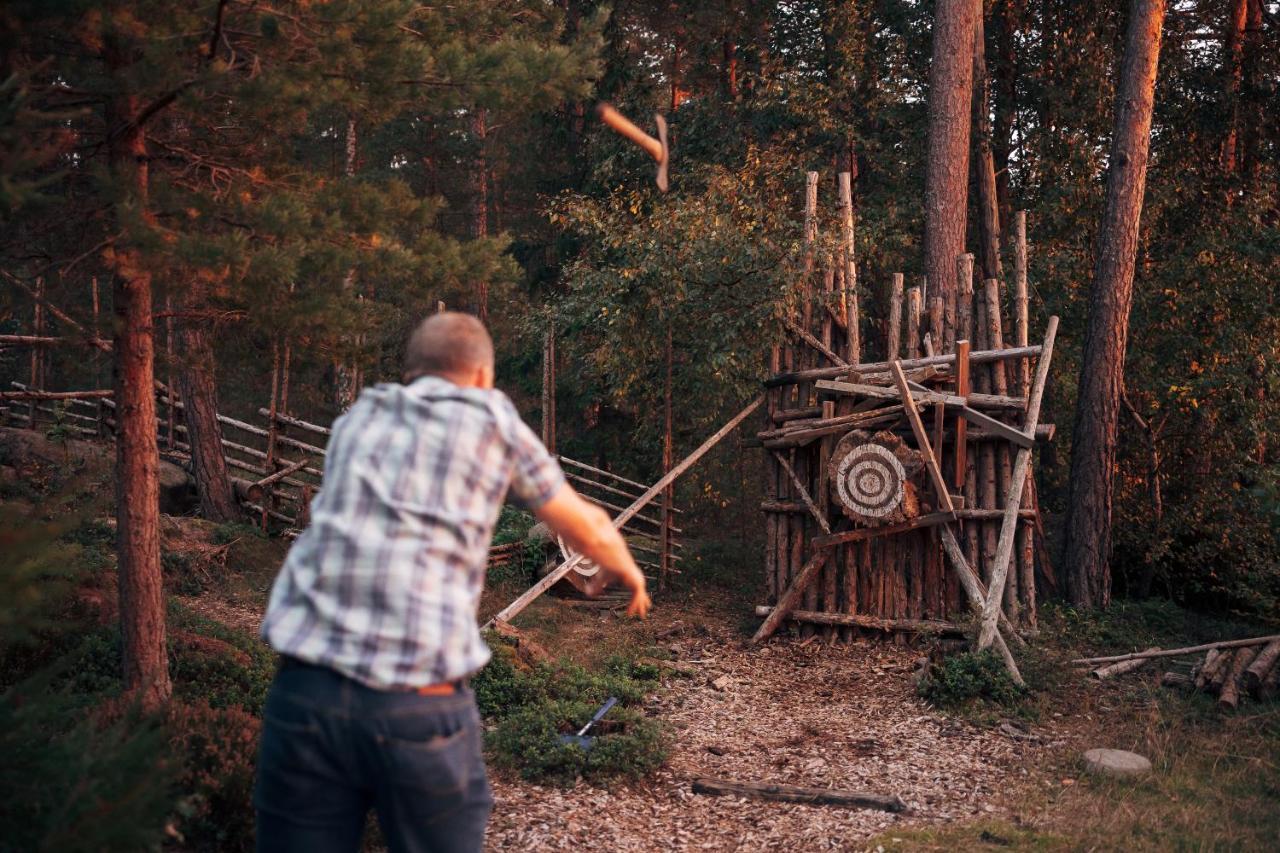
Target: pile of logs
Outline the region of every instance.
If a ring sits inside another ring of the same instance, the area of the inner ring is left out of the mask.
[[[1092,677],[1102,680],[1141,669],[1155,659],[1186,657],[1204,652],[1206,656],[1187,672],[1168,671],[1163,674],[1160,684],[1171,688],[1206,692],[1218,697],[1218,707],[1224,710],[1235,710],[1243,697],[1248,696],[1260,701],[1271,701],[1280,696],[1280,634],[1166,650],[1153,648],[1131,654],[1097,658],[1078,659],[1072,663],[1087,665],[1101,665],[1089,672]]]

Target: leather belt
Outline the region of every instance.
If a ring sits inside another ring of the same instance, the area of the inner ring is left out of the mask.
[[[457,680],[416,687],[388,688],[391,692],[409,692],[424,696],[445,696],[454,695],[462,692],[466,685],[466,680]],[[325,669],[336,673],[332,668],[302,660],[288,655],[280,655],[280,669],[309,668]]]

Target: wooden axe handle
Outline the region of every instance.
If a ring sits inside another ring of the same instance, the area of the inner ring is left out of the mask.
[[[603,122],[622,135],[642,147],[656,162],[661,163],[664,157],[663,145],[659,140],[646,133],[620,113],[611,104],[601,103],[597,107],[597,113]]]

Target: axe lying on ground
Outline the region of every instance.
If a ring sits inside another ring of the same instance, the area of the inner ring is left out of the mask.
[[[668,188],[668,174],[669,152],[666,119],[658,112],[654,117],[658,133],[658,139],[650,136],[629,120],[608,103],[602,102],[596,106],[596,113],[604,123],[645,150],[657,163],[656,183],[661,192],[666,192]]]

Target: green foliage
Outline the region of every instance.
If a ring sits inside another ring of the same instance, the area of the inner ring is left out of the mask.
[[[599,736],[588,751],[575,744],[561,744],[558,735],[577,732],[599,708],[591,702],[555,699],[524,707],[503,718],[487,741],[499,765],[515,769],[526,779],[569,785],[579,778],[597,782],[617,777],[640,778],[663,764],[667,756],[661,725],[633,709],[615,707],[597,727],[610,732]]]
[[[237,706],[216,708],[201,700],[193,702],[174,702],[169,709],[167,719],[168,749],[182,760],[182,770],[177,786],[184,794],[178,805],[177,830],[195,850],[222,851],[248,851],[254,848],[254,814],[251,801],[261,721],[253,714]]]
[[[233,543],[245,538],[257,538],[262,539],[266,537],[258,526],[247,522],[227,522],[218,525],[214,528],[211,536],[212,542],[216,545],[225,545]]]
[[[563,660],[529,669],[522,666],[509,645],[491,637],[493,659],[471,682],[482,715],[496,724],[486,743],[498,765],[515,769],[525,778],[569,785],[579,777],[598,782],[620,776],[639,778],[662,764],[666,756],[666,741],[661,725],[630,706],[640,703],[660,675],[654,667],[637,664],[626,656],[613,655],[594,671]],[[590,751],[559,743],[558,736],[578,731],[610,695],[618,697],[620,704],[610,711],[596,732],[600,736]]]
[[[940,662],[933,663],[919,686],[921,696],[936,707],[953,709],[969,705],[978,699],[1004,706],[1012,706],[1026,696],[1026,690],[1014,683],[998,654],[990,648],[979,652],[964,652],[946,657]]]

